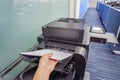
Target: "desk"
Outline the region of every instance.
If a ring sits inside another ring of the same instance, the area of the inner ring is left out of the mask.
[[[116,55],[112,53],[109,47],[109,44],[103,44],[91,42],[90,44],[88,58],[86,68],[86,72],[87,70],[90,74],[90,80],[119,80],[120,78],[120,55]]]
[[[118,43],[117,39],[116,39],[114,34],[112,33],[107,33],[107,32],[104,34],[97,33],[89,32],[87,36],[86,43],[88,46],[90,43],[90,38],[92,37],[97,38],[106,39],[106,42],[111,43],[113,43],[118,44]]]

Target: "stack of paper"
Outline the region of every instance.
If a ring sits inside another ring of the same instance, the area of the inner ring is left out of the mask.
[[[49,58],[56,60],[62,60],[66,58],[71,56],[72,54],[65,52],[56,50],[48,49],[43,49],[41,50],[29,52],[22,52],[21,55],[25,55],[28,56],[26,55],[31,56],[42,56],[48,53],[52,53],[52,56]]]

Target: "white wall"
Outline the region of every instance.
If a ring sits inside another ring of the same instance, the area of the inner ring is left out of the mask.
[[[76,8],[76,0],[69,0],[69,17],[71,18],[75,18]]]

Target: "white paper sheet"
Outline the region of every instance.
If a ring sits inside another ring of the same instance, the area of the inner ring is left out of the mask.
[[[43,49],[41,50],[29,52],[23,52],[19,54],[23,55],[34,56],[42,56],[48,53],[52,53],[52,56],[49,58],[56,60],[62,60],[66,58],[71,56],[72,54],[66,52],[60,51],[49,49]]]
[[[118,50],[114,50],[112,51],[116,54],[120,54],[120,51]]]
[[[102,28],[98,27],[92,27],[92,28],[91,32],[100,33],[104,33]]]

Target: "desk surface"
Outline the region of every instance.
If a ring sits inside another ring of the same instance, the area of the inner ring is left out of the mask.
[[[86,64],[86,69],[90,74],[90,80],[119,80],[120,78],[120,55],[116,55],[112,53],[109,47],[109,44],[92,43],[90,43],[90,44],[90,50],[88,55],[87,66]]]
[[[87,37],[86,40],[86,44],[90,44],[90,37],[94,37],[99,38],[107,39],[107,42],[110,43],[114,43],[118,44],[118,41],[116,39],[114,34],[112,33],[107,33],[107,32],[104,34],[95,33],[89,32]]]

